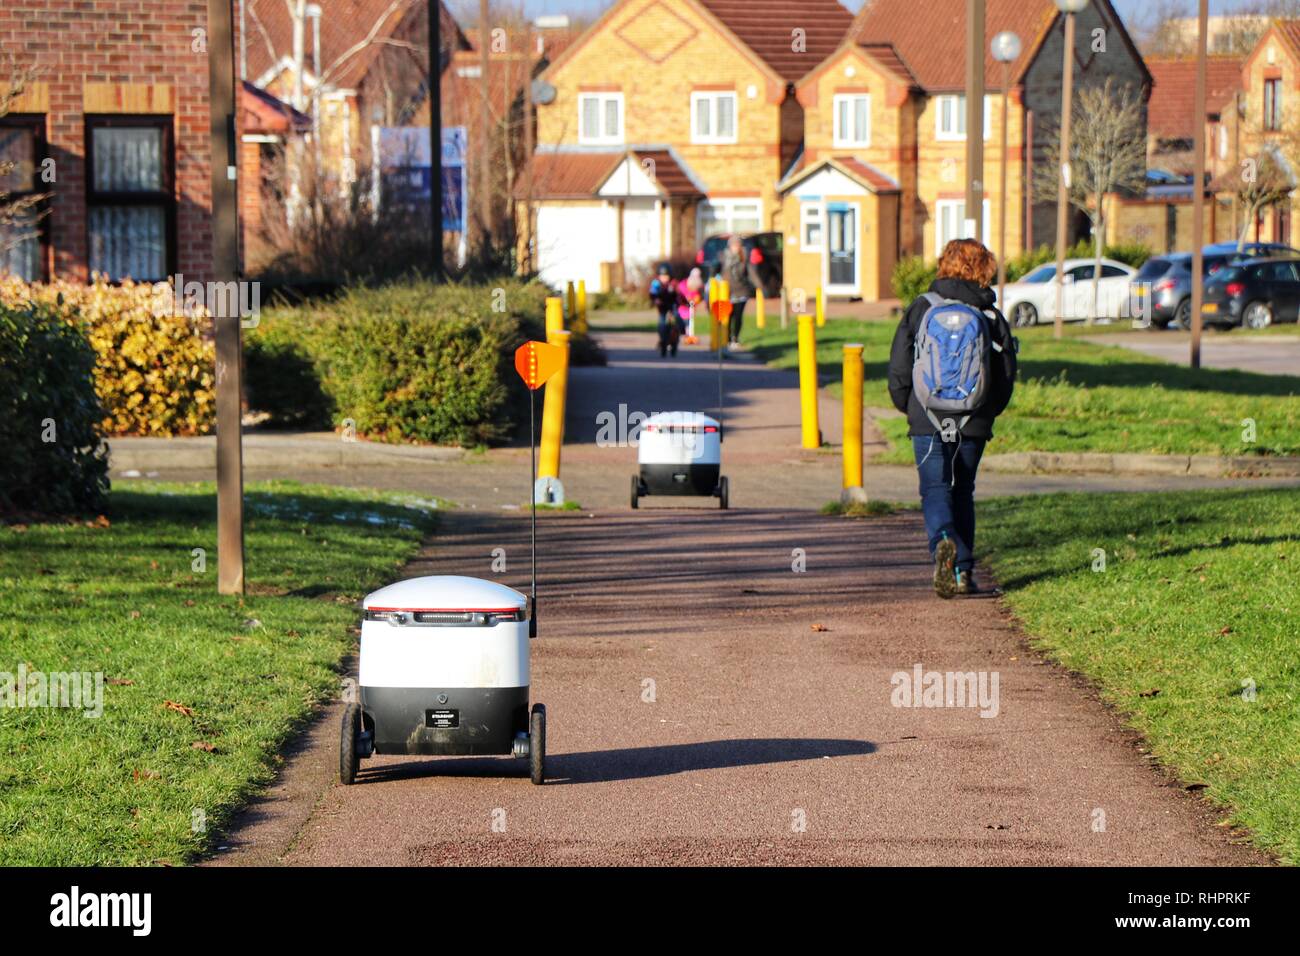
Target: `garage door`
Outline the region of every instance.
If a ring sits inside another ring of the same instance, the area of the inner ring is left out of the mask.
[[[541,280],[562,290],[566,282],[584,280],[588,293],[605,291],[600,284],[600,263],[617,257],[617,222],[615,209],[611,206],[558,207],[542,205],[537,211],[537,255]]]

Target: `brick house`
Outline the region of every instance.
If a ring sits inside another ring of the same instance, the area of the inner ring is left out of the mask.
[[[841,46],[797,84],[805,118],[803,155],[779,187],[784,199],[786,285],[811,288],[822,284],[830,295],[875,297],[886,296],[893,264],[902,254],[934,259],[945,244],[965,231],[965,0],[934,0],[922,6],[907,0],[867,0]],[[1054,238],[1056,203],[1033,203],[1030,188],[1032,166],[1045,161],[1044,144],[1060,115],[1063,20],[1052,0],[987,0],[985,46],[1000,31],[1013,30],[1022,38],[1022,56],[1008,67],[1006,89],[1000,63],[985,61],[983,237],[997,255],[1012,255]],[[1094,0],[1076,22],[1076,88],[1114,78],[1147,96],[1152,81],[1138,52],[1107,0]],[[1008,99],[1007,155],[1001,155],[1002,98]],[[998,249],[998,224],[1005,204],[1008,248]],[[1086,228],[1077,216],[1071,224],[1071,242]],[[1007,196],[1000,195],[1002,163],[1007,163]],[[1105,38],[1105,56],[1093,51],[1096,36]]]
[[[794,84],[841,43],[853,16],[835,0],[808,0],[797,5],[781,0],[619,0],[539,76],[548,95],[537,107],[537,152],[516,188],[515,198],[536,208],[515,218],[522,224],[520,262],[535,261],[547,282],[583,279],[591,291],[639,278],[659,259],[692,256],[700,240],[721,232],[752,232],[776,229],[781,210],[776,185],[797,154],[803,137],[802,108],[795,98]]]
[[[200,281],[209,277],[212,254],[207,54],[194,51],[194,31],[207,25],[204,0],[171,0],[144,6],[136,0],[7,0],[0,8],[0,52],[40,73],[0,122],[0,155],[19,163],[3,187],[10,193],[35,192],[48,196],[38,235],[10,249],[0,267],[28,279],[87,281],[93,271],[113,278],[162,279],[178,272]]]

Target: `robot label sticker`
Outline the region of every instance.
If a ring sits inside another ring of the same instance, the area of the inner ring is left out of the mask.
[[[426,727],[436,729],[451,729],[459,727],[459,709],[428,709],[426,713]]]

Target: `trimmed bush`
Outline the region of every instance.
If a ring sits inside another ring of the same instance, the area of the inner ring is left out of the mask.
[[[104,414],[95,387],[96,355],[76,321],[71,321],[64,303],[29,302],[19,305],[0,304],[0,450],[0,513],[50,515],[101,513],[108,488],[107,457],[101,430]]]
[[[58,281],[48,284],[28,284],[14,278],[0,279],[0,303],[18,307],[31,302],[41,303],[83,329],[96,354],[95,385],[105,415],[103,426],[108,435],[170,436],[204,434],[210,431],[215,417],[214,348],[209,336],[210,320],[203,314],[173,314],[171,286],[130,283],[112,286],[100,275],[91,286]]]
[[[419,282],[350,291],[331,303],[264,311],[258,328],[245,334],[250,407],[283,424],[308,423],[328,417],[337,427],[350,422],[360,437],[393,443],[410,442],[472,446],[506,440],[526,410],[526,392],[512,366],[514,350],[527,338],[544,338],[545,299],[552,292],[540,283],[512,280],[484,286]],[[590,338],[574,335],[571,339],[572,364],[603,363],[603,356]]]
[[[937,263],[928,264],[919,256],[909,256],[898,260],[891,277],[891,287],[895,296],[901,300],[903,309],[907,309],[916,298],[928,291],[937,274]]]

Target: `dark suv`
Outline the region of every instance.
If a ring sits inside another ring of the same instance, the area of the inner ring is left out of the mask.
[[[1300,311],[1300,258],[1272,258],[1268,259],[1249,259],[1229,264],[1206,280],[1202,310],[1203,323],[1230,326],[1239,325],[1249,328],[1264,328],[1276,322],[1295,322]]]
[[[754,264],[765,296],[769,298],[779,298],[783,283],[782,236],[781,232],[764,232],[741,237],[744,251],[750,262]],[[696,263],[701,269],[706,279],[720,273],[723,253],[732,234],[725,233],[708,237],[696,256]],[[759,261],[754,262],[757,248]]]

